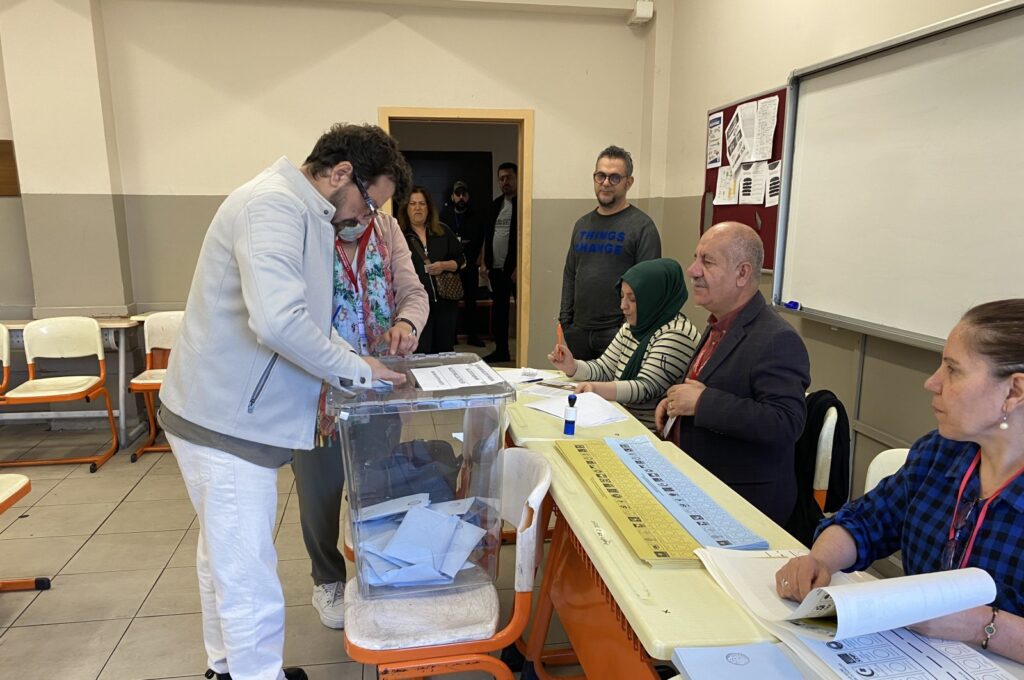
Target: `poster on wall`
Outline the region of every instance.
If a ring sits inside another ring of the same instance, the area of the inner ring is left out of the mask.
[[[707,139],[707,158],[706,169],[716,168],[722,166],[722,150],[723,128],[724,116],[723,112],[712,113],[708,118]]]
[[[751,160],[757,161],[770,159],[774,142],[774,133],[776,125],[779,102],[779,96],[774,96],[758,100],[756,108],[756,118],[753,149]]]

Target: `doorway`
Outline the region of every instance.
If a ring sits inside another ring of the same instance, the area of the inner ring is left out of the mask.
[[[498,164],[507,161],[516,162],[519,168],[516,291],[510,330],[515,339],[513,361],[516,366],[524,365],[528,353],[529,337],[532,224],[532,178],[533,112],[528,110],[393,108],[383,106],[379,111],[379,125],[398,139],[400,147],[414,169],[415,182],[427,187],[439,208],[447,199],[452,183],[459,178],[470,185],[471,203],[480,209],[488,208],[493,198],[500,194],[496,178]],[[480,313],[490,319],[490,307]]]

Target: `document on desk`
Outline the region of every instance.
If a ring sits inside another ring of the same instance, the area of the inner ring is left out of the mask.
[[[575,407],[577,412],[576,423],[577,428],[595,427],[625,421],[628,417],[599,395],[591,392],[578,394]],[[562,420],[566,408],[568,404],[566,396],[560,396],[525,404],[528,407],[556,417]]]
[[[426,368],[413,368],[412,372],[420,389],[426,391],[441,391],[457,389],[468,387],[492,385],[503,382],[502,378],[488,365],[483,361],[479,361],[469,364],[458,364],[438,366]]]
[[[792,680],[802,678],[801,673],[786,655],[784,646],[779,643],[763,642],[747,645],[712,647],[684,647],[676,648],[673,653],[673,663],[679,671],[684,672],[689,680]]]
[[[815,638],[842,640],[914,624],[991,602],[996,596],[995,584],[990,575],[977,567],[885,579],[872,579],[866,575],[834,574],[830,585],[814,589],[799,604],[777,596],[775,581],[776,572],[799,552],[793,551],[738,552],[708,547],[696,552],[717,582],[724,580],[744,605],[758,618],[771,622],[802,622],[797,624],[815,628]],[[827,618],[834,620],[821,624],[802,620]]]
[[[769,547],[767,540],[751,531],[738,521],[662,455],[647,436],[626,439],[606,438],[605,441],[623,463],[643,484],[647,489],[686,530],[692,536],[704,546],[744,550],[763,550]]]
[[[567,395],[575,392],[575,383],[569,382],[562,382],[551,380],[547,380],[531,384],[521,389],[523,393],[539,396],[552,397],[559,397],[564,399]]]

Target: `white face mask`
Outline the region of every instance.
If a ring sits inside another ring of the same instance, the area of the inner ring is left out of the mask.
[[[366,224],[359,224],[352,226],[344,227],[338,230],[338,237],[342,240],[348,242],[354,242],[360,238],[369,226],[369,222]]]

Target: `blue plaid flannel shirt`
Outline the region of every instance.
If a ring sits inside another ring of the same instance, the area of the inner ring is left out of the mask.
[[[845,506],[818,526],[817,534],[831,524],[839,524],[851,534],[857,546],[857,561],[848,571],[866,569],[872,562],[901,550],[904,570],[908,575],[942,570],[941,558],[954,512],[959,486],[979,447],[976,443],[947,440],[934,431],[915,442],[902,469],[881,481],[875,489]],[[991,504],[975,541],[968,565],[983,569],[993,577],[998,593],[993,604],[1010,613],[1024,616],[1024,478],[1023,474],[1007,486]],[[978,498],[980,477],[976,470],[964,490],[964,498]]]

